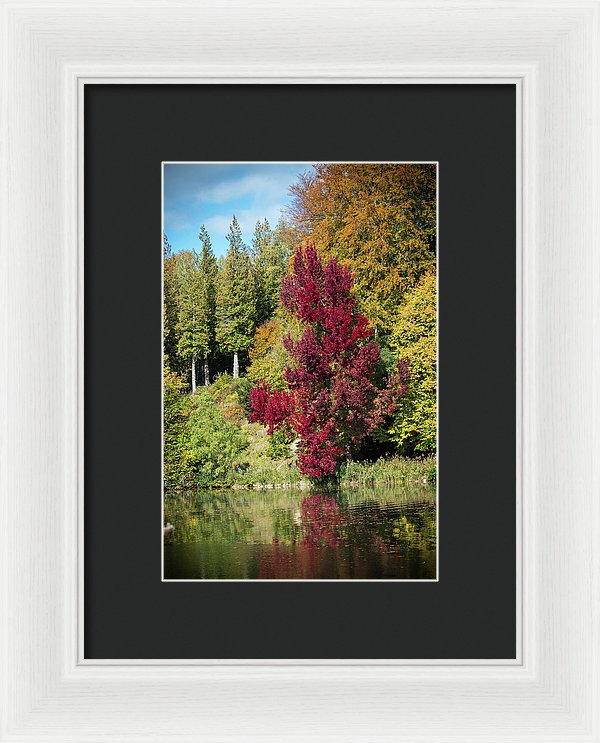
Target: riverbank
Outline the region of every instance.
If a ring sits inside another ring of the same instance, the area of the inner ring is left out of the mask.
[[[342,464],[337,478],[328,485],[336,487],[359,487],[367,485],[417,485],[436,484],[436,458],[431,456],[420,458],[392,457],[379,459],[373,462],[361,461],[349,461]],[[281,460],[234,468],[226,480],[211,483],[208,487],[215,489],[225,488],[242,489],[285,489],[290,488],[309,489],[316,486],[302,475],[292,460]],[[194,489],[198,486],[194,486],[186,489]],[[185,488],[174,488],[178,490]]]

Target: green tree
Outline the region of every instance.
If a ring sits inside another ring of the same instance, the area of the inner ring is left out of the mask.
[[[436,446],[437,419],[436,408],[436,390],[437,376],[436,353],[436,275],[428,272],[415,286],[406,293],[404,301],[398,310],[390,341],[392,349],[400,357],[408,357],[410,361],[410,380],[408,390],[395,411],[389,433],[392,440],[396,442],[400,451],[407,454],[435,452]]]
[[[262,222],[258,221],[255,228],[252,246],[252,255],[257,293],[257,324],[261,324],[273,317],[280,305],[280,294],[282,279],[287,272],[289,266],[289,262],[295,246],[289,226],[281,219],[276,228],[272,230],[267,219]]]
[[[178,307],[178,289],[176,259],[172,252],[167,236],[163,234],[163,345],[164,353],[171,368],[175,368],[178,363],[177,352],[178,334],[177,329]]]
[[[217,281],[216,320],[216,336],[219,349],[224,352],[233,354],[233,378],[239,377],[239,352],[247,350],[252,342],[256,325],[256,293],[252,265],[247,246],[244,244],[239,224],[234,215],[227,237],[229,248]]]
[[[263,322],[272,314],[271,298],[266,289],[268,272],[268,267],[267,263],[268,259],[269,245],[272,239],[272,232],[268,220],[264,219],[261,223],[260,219],[256,223],[252,241],[251,254],[256,295],[256,303],[257,325]]]
[[[210,383],[209,356],[215,349],[216,311],[216,285],[218,269],[216,260],[209,235],[204,225],[200,227],[199,238],[202,244],[199,265],[199,311],[200,315],[199,330],[200,342],[203,352],[204,382],[207,387]]]
[[[189,366],[191,373],[191,387],[193,393],[196,388],[196,360],[203,357],[206,350],[206,340],[202,325],[201,303],[201,288],[198,256],[195,251],[183,251],[177,254],[178,302],[178,318],[177,327],[178,335],[177,352],[181,359]]]

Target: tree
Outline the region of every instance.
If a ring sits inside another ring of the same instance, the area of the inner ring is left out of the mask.
[[[207,387],[210,383],[210,372],[208,358],[215,348],[216,302],[217,263],[212,247],[209,235],[204,225],[202,225],[199,232],[199,238],[202,244],[199,266],[199,311],[200,315],[199,330],[200,337],[199,344],[203,351],[204,382]]]
[[[272,234],[268,220],[264,219],[262,222],[258,220],[255,226],[252,243],[251,254],[256,295],[256,316],[257,324],[261,324],[271,316],[274,307],[271,307],[271,303],[269,294],[266,289],[268,268],[267,264],[269,245],[272,238]]]
[[[179,291],[178,298],[178,315],[177,330],[179,334],[177,348],[179,356],[191,365],[191,387],[193,393],[196,388],[196,360],[203,360],[204,382],[208,385],[210,381],[209,374],[208,358],[215,346],[216,293],[217,264],[212,248],[210,238],[203,224],[199,233],[201,244],[201,256],[194,251],[183,251],[178,254],[177,271]]]
[[[202,318],[200,306],[201,292],[198,255],[194,252],[182,251],[177,256],[177,273],[179,290],[177,331],[179,335],[177,346],[178,355],[186,362],[190,364],[192,393],[196,391],[196,359],[202,358],[205,351],[205,338],[202,327]]]
[[[177,258],[173,255],[171,246],[166,235],[163,235],[163,348],[169,365],[173,368],[177,365],[177,346],[178,340],[177,327],[178,305]]]
[[[397,306],[405,291],[415,285],[422,275],[435,270],[436,254],[436,166],[432,164],[324,164],[315,166],[315,171],[305,173],[291,189],[294,197],[290,213],[293,225],[312,241],[325,258],[334,258],[350,269],[355,278],[354,290],[361,310],[381,335],[390,333]]]
[[[256,325],[256,299],[251,260],[247,247],[244,243],[239,223],[234,215],[227,238],[229,247],[217,284],[216,315],[217,320],[216,331],[217,343],[221,351],[233,353],[233,378],[239,377],[239,352],[247,350],[252,342]]]
[[[291,243],[289,231],[285,223],[281,219],[276,229],[272,230],[267,219],[256,223],[252,246],[252,256],[257,294],[257,325],[267,321],[274,315],[280,303],[279,298],[282,278],[286,274],[295,243]]]
[[[286,336],[283,342],[293,363],[286,368],[284,376],[290,391],[273,391],[267,383],[261,383],[251,391],[252,419],[267,425],[270,433],[290,424],[300,439],[298,449],[300,471],[311,478],[319,479],[332,475],[343,458],[350,456],[364,438],[373,431],[394,408],[398,400],[405,393],[408,370],[405,362],[399,362],[397,372],[384,389],[379,389],[376,384],[380,354],[367,320],[357,309],[352,293],[353,276],[335,260],[329,260],[324,267],[313,245],[298,247],[294,256],[290,273],[283,280],[281,298],[283,306],[303,324],[304,331],[298,341]]]
[[[436,357],[436,276],[431,273],[425,275],[414,288],[408,291],[403,302],[398,311],[391,339],[392,348],[397,354],[411,357],[411,383],[410,388],[400,402],[395,412],[389,431],[390,436],[397,444],[401,452],[409,454],[434,452],[436,448],[437,420],[436,407],[436,384],[437,380]]]

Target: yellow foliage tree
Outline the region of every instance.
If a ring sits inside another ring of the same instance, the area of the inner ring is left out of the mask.
[[[437,373],[436,352],[437,348],[436,315],[436,274],[428,273],[420,280],[416,286],[407,292],[404,301],[398,310],[391,339],[392,348],[399,357],[410,358],[410,379],[408,391],[401,400],[393,418],[393,422],[388,432],[403,453],[430,453],[436,450],[437,426],[436,401]]]
[[[350,269],[355,276],[354,291],[361,309],[379,333],[388,334],[391,330],[396,309],[404,293],[418,282],[424,274],[435,270],[436,256],[436,166],[432,164],[321,164],[305,174],[291,188],[294,198],[290,213],[294,225],[311,238],[321,255],[327,258],[335,258]]]

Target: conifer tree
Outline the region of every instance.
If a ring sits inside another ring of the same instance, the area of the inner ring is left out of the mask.
[[[173,368],[177,368],[177,344],[178,338],[177,334],[178,296],[178,288],[176,266],[176,257],[172,252],[171,246],[166,235],[163,235],[163,337],[164,352],[167,357],[168,364]]]
[[[199,346],[202,346],[203,358],[204,383],[207,387],[210,383],[210,374],[208,358],[215,348],[216,312],[216,294],[217,264],[209,235],[204,225],[200,227],[199,238],[202,244],[199,265]]]
[[[252,255],[257,295],[257,321],[259,325],[273,317],[278,306],[282,279],[286,273],[295,244],[290,241],[284,224],[281,219],[276,229],[272,230],[267,219],[262,222],[258,221],[255,228],[253,240]]]
[[[227,238],[229,247],[217,284],[217,314],[216,335],[218,347],[222,351],[233,354],[233,377],[239,377],[239,352],[248,349],[252,342],[256,325],[256,294],[251,261],[248,249],[243,240],[240,226],[234,215]]]
[[[253,236],[251,254],[256,297],[257,324],[259,325],[270,317],[271,313],[270,304],[266,289],[267,277],[267,256],[268,246],[271,239],[271,230],[267,218],[263,221],[257,220]]]
[[[252,257],[255,262],[258,259],[270,242],[272,235],[272,231],[268,219],[265,218],[263,221],[257,220],[254,231],[252,243]]]
[[[190,364],[192,394],[196,389],[196,360],[202,356],[204,349],[202,345],[200,334],[200,297],[199,260],[196,252],[182,251],[177,256],[177,273],[179,292],[177,330],[179,334],[177,349],[179,356],[185,363]]]

